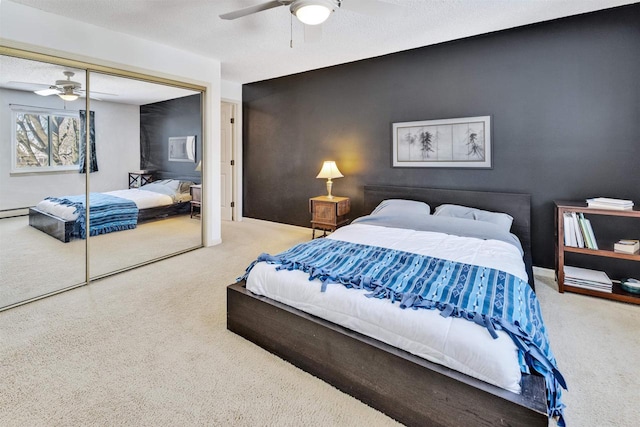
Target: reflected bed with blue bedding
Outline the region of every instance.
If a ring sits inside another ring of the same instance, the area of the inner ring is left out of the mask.
[[[89,219],[90,227],[90,236],[131,229],[136,228],[138,219],[138,207],[133,201],[107,194],[97,193],[90,193],[89,199],[90,211]],[[74,234],[82,239],[86,238],[86,196],[83,195],[79,196],[70,196],[63,198],[48,197],[44,200],[75,208],[73,213],[77,215],[74,228]]]
[[[103,193],[90,193],[89,208],[90,237],[118,231],[134,229],[140,221],[187,213],[189,208],[191,181],[168,179],[153,182],[139,188],[112,191]],[[34,227],[64,242],[77,238],[86,238],[86,195],[76,195],[75,196],[47,197],[29,210],[29,224]]]

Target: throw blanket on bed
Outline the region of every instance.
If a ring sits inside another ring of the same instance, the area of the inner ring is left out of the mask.
[[[136,205],[133,201],[126,199],[101,193],[90,193],[90,236],[109,233],[111,232],[136,228],[138,216],[138,209]],[[74,227],[74,234],[82,238],[86,238],[86,220],[85,197],[83,194],[78,196],[69,196],[62,198],[47,197],[46,200],[77,208],[74,212],[79,214]]]
[[[485,327],[493,337],[497,338],[496,329],[504,330],[518,347],[521,370],[530,374],[530,367],[545,377],[548,393],[547,397],[549,416],[558,417],[558,425],[564,425],[560,386],[566,389],[565,381],[560,373],[550,348],[538,301],[528,283],[510,274],[494,269],[401,251],[328,239],[317,239],[296,246],[280,254],[274,256],[263,254],[247,268],[245,275],[238,279],[245,279],[255,264],[261,261],[279,265],[278,269],[299,270],[309,274],[309,280],[318,279],[322,281],[322,292],[329,283],[339,283],[346,287],[370,290],[368,297],[386,298],[399,303],[399,308],[426,309],[438,309],[444,317],[454,316],[473,321]]]

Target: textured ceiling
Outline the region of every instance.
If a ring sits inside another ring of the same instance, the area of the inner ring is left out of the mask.
[[[397,6],[400,12],[392,16],[371,16],[339,8],[322,26],[322,36],[319,41],[304,43],[304,25],[291,18],[288,7],[279,7],[232,21],[221,20],[217,15],[265,2],[258,0],[9,0],[14,2],[102,27],[217,59],[222,63],[222,79],[241,83],[247,83],[305,71],[494,31],[636,2],[624,0],[384,0]],[[289,47],[292,23],[293,47]],[[345,5],[351,0],[342,0]]]
[[[137,80],[119,77],[93,72],[90,79],[91,98],[97,100],[136,105],[141,105],[188,96],[199,93],[190,90]],[[31,92],[37,90],[47,89],[58,80],[65,80],[64,71],[71,71],[76,74],[70,79],[81,84],[79,94],[83,95],[86,84],[86,75],[84,71],[67,67],[19,58],[0,55],[0,87],[16,90]]]

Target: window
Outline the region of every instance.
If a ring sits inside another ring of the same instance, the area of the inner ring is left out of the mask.
[[[16,108],[13,111],[13,150],[14,156],[12,164],[12,172],[45,172],[71,170],[77,170],[79,161],[79,148],[80,124],[78,112]]]

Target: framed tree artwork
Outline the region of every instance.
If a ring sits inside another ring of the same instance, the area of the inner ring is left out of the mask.
[[[393,167],[434,167],[457,168],[492,168],[491,131],[491,121],[490,116],[480,116],[462,118],[393,123]]]

